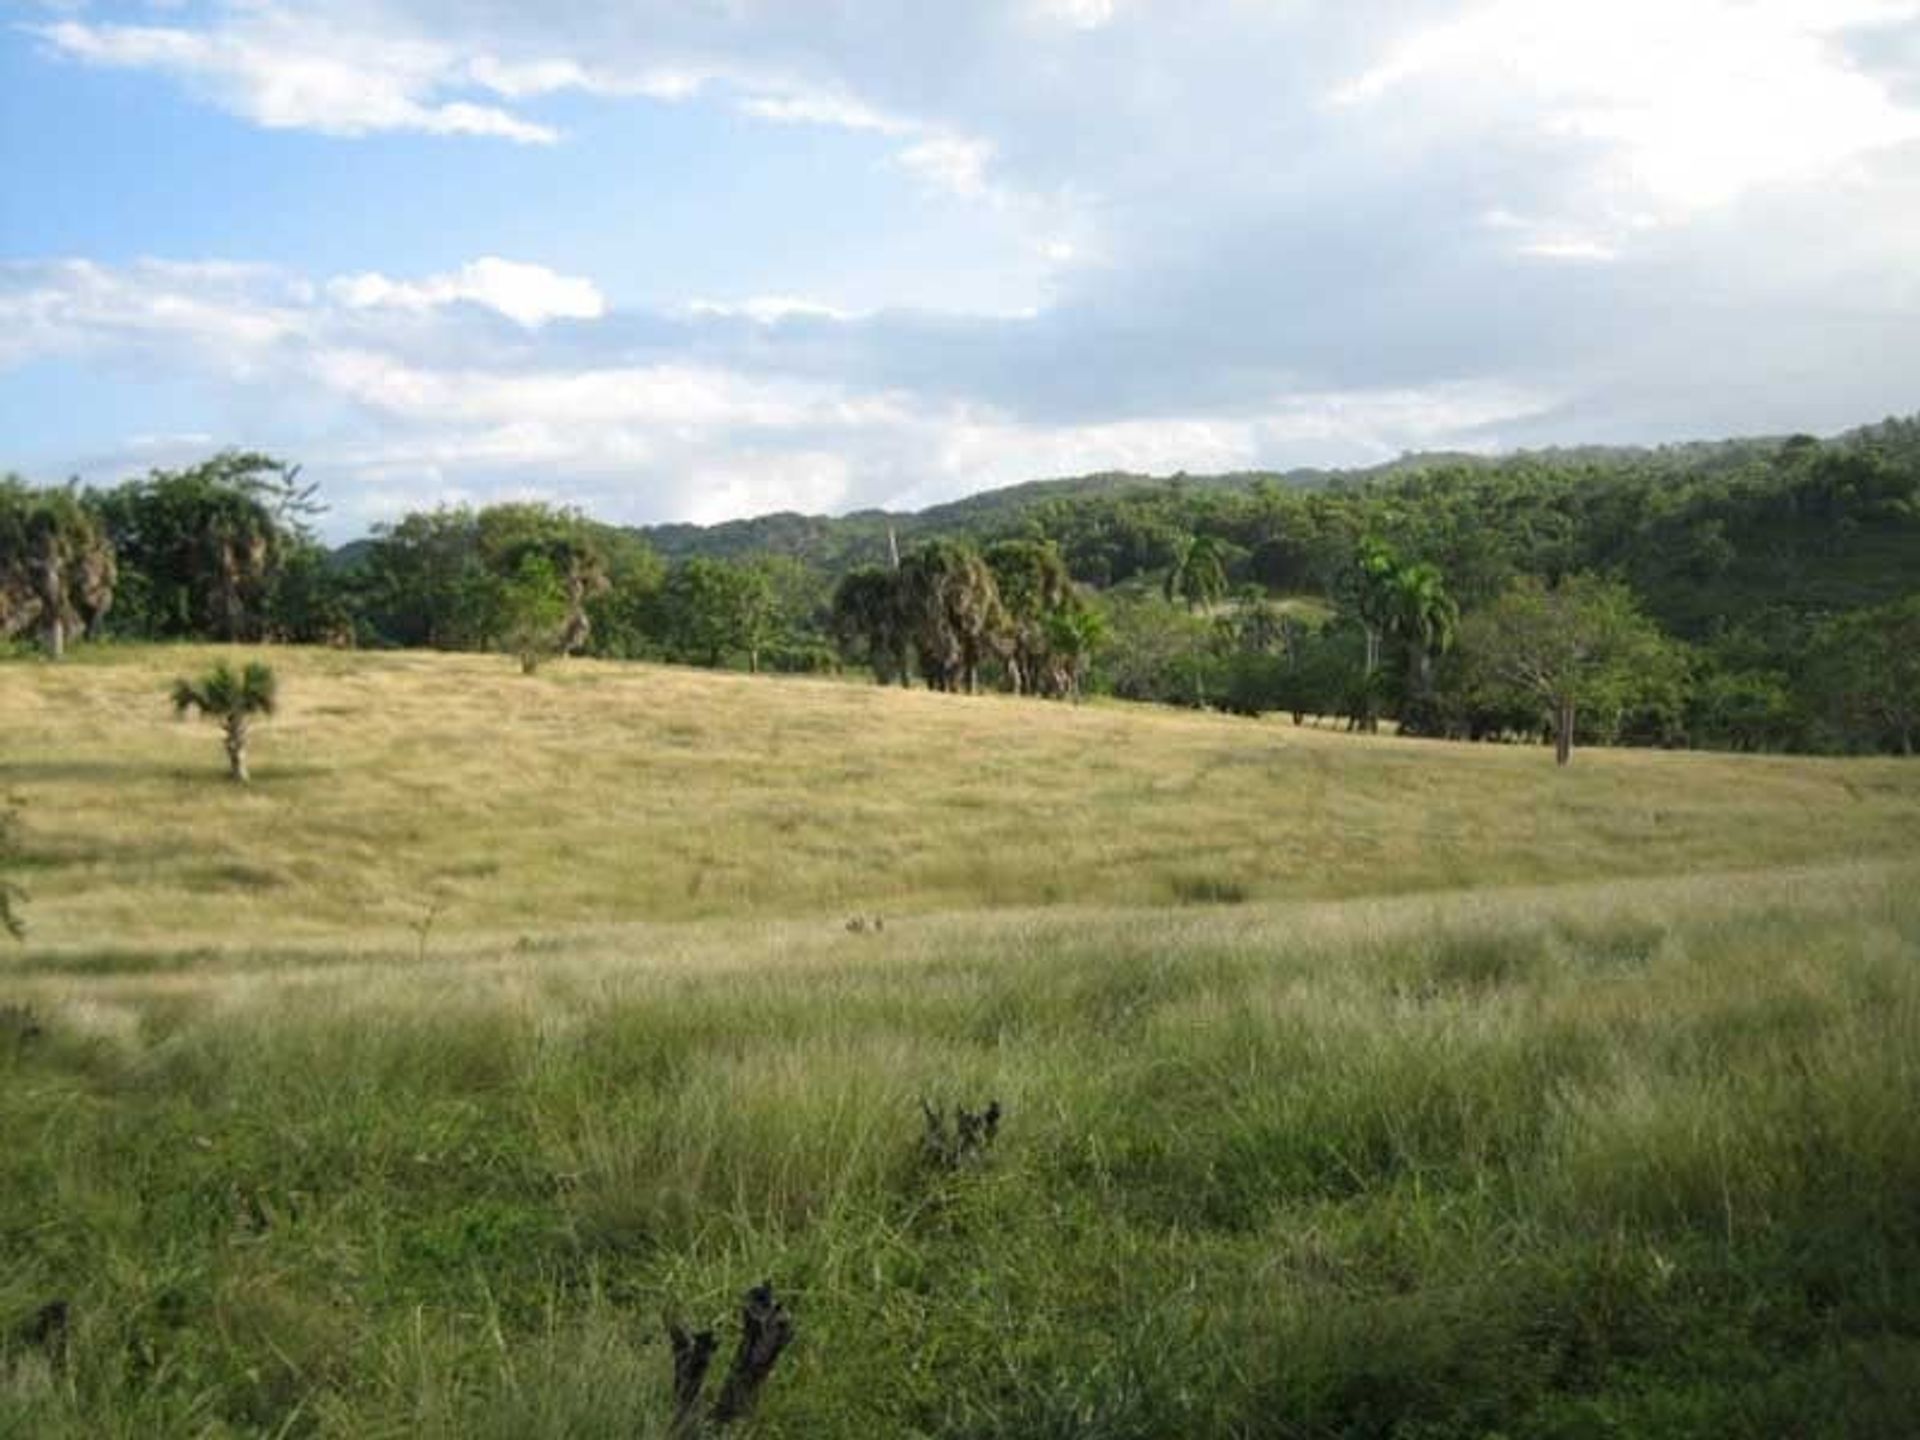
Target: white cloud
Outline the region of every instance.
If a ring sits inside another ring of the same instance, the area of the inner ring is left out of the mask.
[[[1032,12],[1036,18],[1048,23],[1061,24],[1080,30],[1098,29],[1110,23],[1114,18],[1117,7],[1116,0],[1032,0]]]
[[[749,115],[778,123],[823,125],[858,131],[871,131],[891,135],[911,134],[916,128],[912,122],[883,113],[852,97],[832,92],[791,90],[747,94],[739,101],[739,108]]]
[[[694,300],[685,308],[695,316],[744,317],[762,325],[775,325],[787,319],[811,319],[843,322],[860,318],[868,312],[855,311],[808,298],[786,296],[760,296],[737,301]]]
[[[72,60],[147,69],[253,122],[361,134],[410,128],[550,139],[562,96],[574,157],[520,156],[557,231],[549,256],[595,253],[568,225],[606,222],[606,183],[638,183],[607,107],[639,97],[843,132],[800,146],[750,124],[726,124],[721,162],[755,170],[754,144],[807,158],[805,207],[784,187],[718,182],[725,203],[687,206],[597,277],[611,292],[657,296],[647,311],[621,310],[589,280],[498,260],[413,276],[367,251],[367,273],[325,278],[217,267],[0,267],[0,364],[55,353],[114,376],[156,369],[216,377],[221,403],[299,438],[301,456],[387,494],[498,494],[536,483],[629,519],[946,496],[987,484],[1112,465],[1158,470],[1365,460],[1411,448],[1828,428],[1912,406],[1920,298],[1920,4],[1835,0],[1404,0],[1364,5],[1188,0],[1178,7],[1085,0],[1004,0],[977,5],[549,0],[535,7],[401,0],[206,0],[149,27],[80,23],[37,31]],[[519,225],[467,237],[462,254],[514,253]],[[143,428],[224,431],[215,411],[146,420]],[[236,211],[235,246],[270,244]]]
[[[1567,149],[1583,177],[1583,190],[1569,202],[1619,235],[1650,222],[1679,223],[1760,187],[1831,178],[1847,163],[1870,152],[1920,139],[1920,111],[1898,104],[1881,81],[1857,68],[1838,42],[1849,26],[1920,17],[1920,5],[1834,0],[1620,0],[1598,6],[1579,0],[1483,0],[1396,43],[1374,64],[1330,93],[1336,107],[1349,111],[1385,106],[1403,91],[1406,120],[1441,141],[1457,140],[1456,121],[1507,137],[1524,130]],[[1526,246],[1527,253],[1596,256],[1610,245],[1546,242]]]
[[[990,142],[953,135],[935,135],[904,148],[897,157],[901,166],[932,186],[965,198],[979,198],[989,193],[986,171],[995,149]]]
[[[556,131],[493,106],[436,97],[458,78],[458,64],[443,47],[389,37],[344,34],[271,8],[247,12],[245,23],[211,31],[62,21],[36,32],[61,55],[96,66],[159,71],[184,80],[223,107],[267,128],[304,129],[345,136],[400,130],[445,135],[483,136],[536,145],[557,140]]]
[[[471,302],[493,310],[527,327],[537,327],[555,319],[597,319],[606,312],[606,300],[591,280],[559,274],[543,266],[485,256],[462,267],[459,271],[418,281],[396,281],[374,271],[338,278],[329,283],[329,291],[340,303],[354,309],[387,308],[419,311],[458,302]]]
[[[455,491],[478,499],[513,494],[536,482],[615,519],[718,518],[763,508],[915,503],[1037,475],[1109,468],[1164,471],[1278,463],[1290,448],[1331,444],[1360,459],[1536,411],[1545,403],[1535,392],[1476,386],[1347,392],[1280,389],[1232,415],[1193,413],[1090,422],[1037,419],[1004,404],[807,372],[803,364],[775,365],[757,340],[703,359],[625,359],[621,344],[558,347],[462,325],[447,307],[481,265],[418,283],[356,275],[318,286],[261,266],[139,264],[128,269],[67,262],[0,268],[0,333],[14,335],[15,363],[46,354],[86,355],[106,364],[164,354],[170,375],[216,374],[250,397],[249,413],[321,431],[299,454],[314,475],[345,486],[339,518],[359,522],[391,513],[395,492],[421,503]],[[178,456],[183,440],[134,436],[121,441],[116,463],[137,464],[152,452]],[[751,309],[685,306],[689,319],[724,321]],[[745,302],[771,315],[821,309],[805,302]],[[208,427],[194,437],[206,449],[220,431]],[[847,317],[848,328],[879,323]]]

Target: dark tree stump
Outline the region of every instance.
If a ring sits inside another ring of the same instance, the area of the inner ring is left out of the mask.
[[[40,1307],[20,1328],[20,1337],[27,1345],[41,1349],[56,1368],[64,1366],[67,1354],[71,1321],[70,1303],[64,1299],[55,1299]]]
[[[747,1292],[741,1313],[742,1335],[730,1371],[713,1411],[714,1424],[723,1426],[752,1412],[761,1388],[771,1374],[780,1354],[793,1339],[794,1327],[790,1315],[774,1296],[769,1281]]]
[[[775,1298],[769,1281],[746,1292],[741,1313],[742,1334],[730,1370],[707,1419],[716,1430],[750,1414],[780,1355],[794,1336],[792,1317]],[[665,1324],[673,1352],[675,1413],[670,1434],[677,1440],[695,1440],[704,1430],[699,1407],[702,1391],[718,1343],[711,1330],[691,1334],[671,1319]]]
[[[677,1323],[669,1322],[667,1328],[673,1351],[675,1414],[671,1433],[678,1440],[686,1440],[698,1434],[699,1426],[698,1404],[716,1345],[714,1332],[702,1331],[691,1335]]]

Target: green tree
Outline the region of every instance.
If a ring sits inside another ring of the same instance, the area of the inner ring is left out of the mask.
[[[658,653],[658,642],[655,629],[660,610],[660,599],[666,568],[652,547],[631,532],[604,530],[598,536],[605,555],[606,588],[588,599],[587,607],[591,625],[590,647],[595,654],[631,659]]]
[[[508,584],[513,584],[529,560],[538,560],[558,583],[564,612],[556,633],[555,650],[562,654],[574,654],[586,646],[592,631],[590,605],[610,588],[603,548],[588,521],[575,512],[537,503],[510,503],[483,508],[476,517],[475,543],[484,569]]]
[[[845,574],[834,590],[829,625],[835,640],[846,659],[869,665],[877,683],[908,685],[911,679],[910,649],[913,631],[905,608],[903,588],[898,572],[879,566],[864,566]]]
[[[1185,541],[1163,581],[1163,594],[1170,603],[1182,603],[1190,613],[1208,613],[1224,599],[1228,587],[1222,547],[1210,536],[1193,536]],[[1203,708],[1207,702],[1199,636],[1197,630],[1190,655],[1194,702]]]
[[[1209,611],[1225,597],[1227,586],[1223,550],[1218,541],[1207,535],[1187,538],[1163,581],[1163,592],[1168,602],[1181,603],[1190,611]]]
[[[1569,762],[1579,718],[1591,711],[1609,726],[1638,698],[1673,686],[1678,657],[1653,623],[1642,615],[1630,590],[1620,583],[1582,572],[1551,588],[1531,576],[1515,582],[1499,599],[1463,622],[1460,643],[1469,683],[1489,702],[1526,702],[1541,710],[1554,738],[1556,763]]]
[[[922,543],[903,560],[900,583],[904,609],[922,675],[931,689],[977,693],[981,666],[1005,640],[1007,621],[992,572],[973,546],[950,540],[935,540]]]
[[[221,725],[231,781],[242,784],[249,783],[248,752],[251,724],[256,717],[272,716],[277,706],[277,681],[271,669],[261,662],[250,662],[238,673],[224,661],[218,662],[197,681],[181,678],[174,683],[171,699],[176,712],[183,716],[194,710]]]
[[[507,651],[517,657],[523,674],[532,675],[546,659],[566,652],[571,608],[567,587],[548,556],[532,549],[522,555],[513,574],[501,586],[501,607],[504,624],[502,641]]]
[[[1048,617],[1048,663],[1051,668],[1050,692],[1075,701],[1081,698],[1088,673],[1097,655],[1110,638],[1110,628],[1104,613],[1093,605],[1077,599]]]
[[[152,638],[210,637],[226,641],[260,638],[268,628],[268,601],[277,573],[290,550],[304,539],[303,518],[314,510],[311,487],[298,483],[299,468],[257,453],[228,451],[186,471],[153,471],[145,478],[84,497],[101,520],[117,554],[122,577],[123,602],[116,611],[133,632]]]
[[[1399,613],[1400,599],[1397,582],[1402,565],[1394,549],[1375,536],[1366,536],[1359,541],[1343,584],[1343,600],[1361,624],[1365,640],[1357,717],[1360,729],[1370,733],[1377,731],[1381,684],[1380,671],[1383,643]]]
[[[777,617],[771,585],[765,572],[752,563],[727,562],[697,556],[670,569],[661,597],[661,630],[673,658],[718,668],[733,654],[746,659],[750,672],[758,670],[762,652],[777,633]]]
[[[377,635],[388,644],[439,649],[487,649],[502,626],[500,578],[490,570],[481,551],[478,515],[470,507],[444,507],[408,514],[396,523],[378,526],[363,562],[366,618]]]
[[[1387,633],[1399,640],[1407,656],[1407,686],[1400,713],[1403,728],[1415,716],[1425,723],[1432,713],[1433,662],[1453,646],[1460,614],[1438,568],[1428,562],[1397,566],[1385,583],[1386,598],[1385,625]]]
[[[62,658],[69,638],[77,633],[96,636],[113,599],[118,570],[114,549],[99,521],[70,489],[32,490],[12,476],[0,481],[0,638],[35,631],[48,658]]]
[[[1920,591],[1900,601],[1850,612],[1828,623],[1817,634],[1805,681],[1811,707],[1835,733],[1843,748],[1888,750],[1912,756],[1920,733]]]
[[[1057,624],[1079,605],[1071,577],[1057,547],[1047,540],[1015,539],[995,543],[984,554],[1006,614],[1005,652],[1007,673],[1014,692],[1065,695],[1069,691],[1054,652],[1056,639],[1074,634],[1071,626],[1062,631]]]

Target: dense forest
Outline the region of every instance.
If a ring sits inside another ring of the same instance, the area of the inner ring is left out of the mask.
[[[1409,458],[1374,471],[1155,478],[1114,474],[1012,487],[912,515],[772,516],[709,527],[620,528],[537,503],[421,511],[335,552],[311,531],[321,501],[296,467],[266,455],[225,452],[189,470],[153,472],[106,489],[0,481],[0,637],[57,657],[72,640],[188,639],[502,651],[532,671],[551,655],[578,654],[781,671],[869,670],[877,681],[960,691],[997,688],[1065,699],[1094,694],[1464,739],[1554,739],[1563,761],[1577,742],[1791,751],[1912,753],[1920,723],[1920,418],[1891,420],[1825,441],[1806,436],[1664,447]]]

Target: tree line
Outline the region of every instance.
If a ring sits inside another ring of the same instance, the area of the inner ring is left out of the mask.
[[[950,509],[954,528],[876,547],[873,515],[776,527],[826,551],[705,554],[684,534],[679,558],[665,561],[641,534],[542,503],[414,512],[337,552],[321,547],[310,529],[319,501],[297,466],[237,451],[100,490],[0,481],[0,634],[57,656],[73,639],[212,639],[501,651],[531,671],[553,655],[580,654],[791,672],[866,667],[878,682],[1074,699],[1090,693],[1470,739],[1552,738],[1564,759],[1576,741],[1761,750],[1911,753],[1920,731],[1920,422],[1908,419],[1842,437],[1436,462],[1298,489],[1267,479],[1036,487]],[[821,542],[844,522],[855,543]]]

